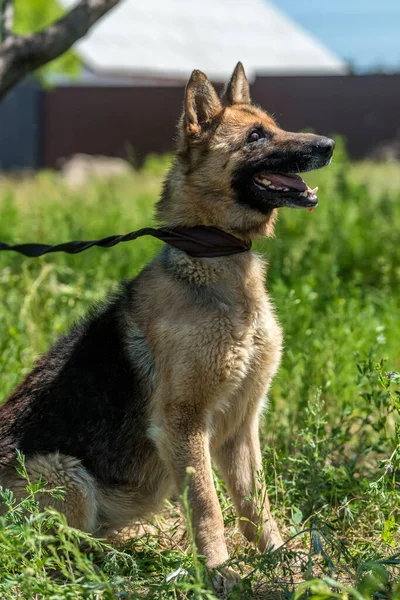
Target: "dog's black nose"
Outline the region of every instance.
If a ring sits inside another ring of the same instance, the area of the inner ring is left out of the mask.
[[[333,153],[335,145],[335,141],[327,137],[323,136],[319,136],[315,144],[313,149],[315,154],[320,156],[327,157],[331,157]]]

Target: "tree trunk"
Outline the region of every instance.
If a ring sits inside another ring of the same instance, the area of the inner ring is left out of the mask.
[[[82,0],[78,5],[63,17],[43,30],[33,34],[22,36],[6,35],[0,49],[0,100],[6,95],[8,91],[28,74],[66,52],[73,44],[87,33],[91,26],[116,5],[121,0]],[[3,5],[3,25],[2,29],[5,35],[7,31],[4,25],[4,7],[8,5],[6,1]]]

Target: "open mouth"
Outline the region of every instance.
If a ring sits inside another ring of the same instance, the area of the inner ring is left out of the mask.
[[[313,208],[318,205],[318,200],[317,195],[318,187],[311,189],[303,180],[299,175],[292,173],[287,174],[273,173],[259,173],[253,177],[255,185],[264,192],[267,192],[269,197],[273,196],[277,206],[283,206],[295,208]]]

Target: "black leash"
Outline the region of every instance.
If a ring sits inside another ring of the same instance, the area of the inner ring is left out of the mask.
[[[140,237],[150,235],[197,258],[227,256],[251,250],[251,242],[244,242],[234,236],[215,227],[199,226],[196,227],[177,227],[169,229],[157,228],[145,228],[123,235],[113,235],[99,240],[87,241],[74,241],[53,245],[29,243],[9,245],[0,241],[0,251],[15,251],[27,257],[36,257],[55,252],[64,252],[70,254],[76,254],[95,246],[110,248],[122,242],[132,241]]]

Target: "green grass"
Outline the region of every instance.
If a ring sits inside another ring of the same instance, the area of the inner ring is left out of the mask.
[[[400,170],[398,164],[348,163],[340,147],[333,167],[307,175],[307,183],[320,186],[320,206],[314,212],[282,210],[276,230],[276,239],[260,242],[257,248],[269,258],[268,286],[285,334],[284,361],[270,393],[270,408],[261,429],[266,468],[260,476],[265,477],[276,516],[288,541],[281,551],[259,555],[240,536],[231,503],[217,474],[215,479],[226,524],[233,567],[244,575],[243,589],[232,596],[236,598],[356,598],[400,598],[399,574],[400,560],[400,380],[395,373],[400,370]],[[28,499],[21,505],[14,504],[8,492],[3,492],[11,510],[0,521],[0,599],[15,598],[213,598],[207,575],[183,526],[188,509],[168,503],[163,513],[133,535],[102,543],[70,528],[55,512],[40,513],[34,498],[37,485],[32,481]],[[4,399],[50,343],[122,279],[135,276],[161,245],[155,240],[146,238],[111,249],[92,249],[78,256],[56,255],[30,260],[8,252],[0,254],[0,400]],[[53,243],[74,239],[87,239],[127,232],[152,223],[153,206],[159,192],[166,161],[152,159],[137,174],[108,181],[90,181],[83,189],[71,190],[50,171],[28,179],[0,179],[0,240],[8,242],[37,241]]]

